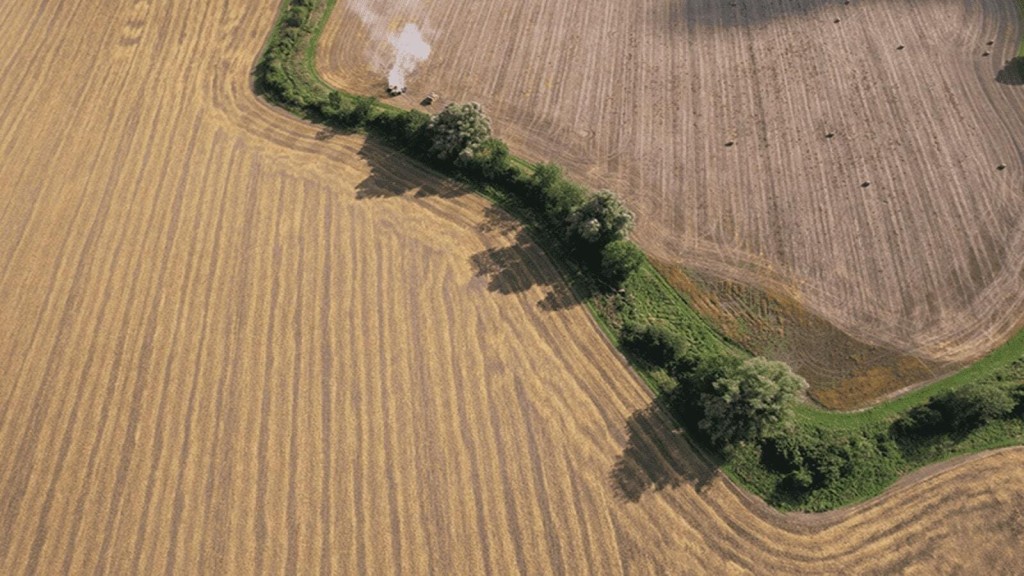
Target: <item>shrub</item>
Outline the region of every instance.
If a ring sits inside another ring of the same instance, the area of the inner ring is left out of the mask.
[[[964,434],[991,421],[1009,417],[1018,407],[1018,400],[1013,389],[997,382],[990,382],[967,386],[941,394],[930,399],[927,404],[914,407],[897,419],[891,428],[894,437],[904,440],[919,441],[950,434]]]
[[[531,185],[539,198],[557,182],[562,179],[562,170],[558,165],[550,163],[538,164],[534,170],[531,180]]]
[[[648,373],[648,381],[655,390],[659,393],[664,393],[672,391],[677,386],[677,382],[672,377],[669,373],[662,369],[658,369]]]
[[[577,208],[583,204],[587,196],[587,189],[564,179],[560,179],[543,192],[542,203],[545,215],[551,224],[564,225],[567,219]]]
[[[790,429],[793,421],[793,409],[797,393],[807,387],[806,381],[792,372],[787,364],[756,356],[743,362],[733,373],[720,378],[713,383],[710,392],[702,395],[705,418],[700,422],[700,427],[707,432],[714,443],[727,449],[738,442],[757,441]]]
[[[1011,394],[1016,403],[1015,413],[1020,416],[1024,417],[1024,381],[1014,386],[1011,390]]]
[[[287,14],[284,25],[289,28],[300,28],[304,26],[309,16],[309,8],[298,3],[293,3]]]
[[[601,259],[601,273],[605,280],[615,287],[621,286],[630,275],[643,264],[645,258],[643,252],[633,243],[626,240],[619,240],[610,243],[603,248]]]
[[[319,112],[323,117],[331,120],[337,122],[341,114],[344,107],[344,99],[342,94],[337,90],[332,90],[327,95],[326,99],[319,108]]]
[[[404,146],[415,154],[423,153],[429,148],[429,140],[426,135],[426,128],[430,117],[426,114],[415,110],[401,111],[382,110],[378,114],[371,116],[367,124],[368,128],[391,142]]]
[[[894,438],[906,440],[919,440],[950,431],[944,427],[943,415],[930,405],[921,405],[913,408],[898,418],[892,425],[892,431]]]
[[[965,432],[994,420],[1004,418],[1010,415],[1016,407],[1016,401],[1005,386],[992,383],[967,386],[942,394],[932,399],[928,405],[943,415],[943,420],[952,431]]]
[[[376,103],[376,99],[372,97],[362,96],[354,96],[354,106],[348,111],[347,118],[347,122],[350,126],[359,127],[366,125],[370,118]]]
[[[509,169],[509,161],[510,155],[507,145],[500,140],[493,138],[487,138],[480,146],[476,154],[464,162],[464,167],[473,176],[478,177],[490,182],[495,182],[503,179]]]
[[[643,324],[635,322],[626,322],[620,332],[620,340],[623,346],[640,358],[653,365],[671,370],[679,363],[687,360],[688,344],[681,336],[662,323]]]
[[[431,142],[429,152],[437,158],[463,166],[467,165],[480,150],[483,144],[491,135],[490,122],[478,103],[453,104],[448,105],[438,114],[431,118],[427,127],[427,133]]]
[[[570,238],[586,244],[604,246],[614,241],[624,239],[632,228],[634,220],[634,216],[611,191],[602,190],[597,192],[569,215],[568,220]]]

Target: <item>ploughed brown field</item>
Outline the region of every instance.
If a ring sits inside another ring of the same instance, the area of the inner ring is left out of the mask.
[[[929,380],[996,347],[1022,326],[1024,299],[1024,79],[1001,71],[1021,40],[1017,3],[1010,0],[851,0],[649,0],[434,2],[418,0],[348,0],[340,3],[321,43],[320,68],[330,81],[364,93],[383,94],[382,66],[388,63],[387,35],[409,21],[422,26],[434,52],[409,80],[410,93],[396,100],[412,106],[427,92],[436,91],[449,100],[482,102],[514,152],[533,159],[556,161],[590,185],[618,190],[639,215],[638,242],[665,263],[767,291],[770,309],[761,311],[763,296],[737,296],[723,287],[703,311],[733,330],[729,335],[768,354],[790,361],[818,387],[841,386],[857,405],[916,381]],[[700,287],[686,279],[678,284],[702,301]],[[794,304],[810,312],[787,312]]]
[[[1020,568],[1022,562],[1024,450],[996,452],[919,475],[875,501],[825,516],[782,515],[745,496],[690,450],[576,302],[547,261],[503,214],[464,190],[357,137],[332,136],[258,102],[249,88],[249,70],[275,15],[276,5],[241,1],[155,3],[65,1],[10,3],[0,24],[0,328],[0,574],[503,573],[889,572]]]

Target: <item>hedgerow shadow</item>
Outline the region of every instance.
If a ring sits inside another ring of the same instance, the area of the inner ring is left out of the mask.
[[[471,256],[470,260],[477,276],[486,278],[488,290],[506,295],[524,292],[536,286],[544,287],[547,291],[546,296],[537,302],[537,306],[544,311],[556,311],[570,308],[578,303],[577,298],[564,280],[551,265],[542,261],[545,257],[542,249],[512,216],[497,206],[492,206],[485,210],[485,220],[478,228],[482,233],[513,236],[513,243],[507,246],[486,249]]]
[[[627,441],[622,453],[610,473],[611,485],[618,499],[629,502],[638,502],[644,493],[676,488],[685,485],[692,485],[698,493],[703,491],[716,476],[717,469],[692,450],[683,430],[675,423],[662,402],[655,400],[651,405],[632,414],[626,421]]]
[[[386,145],[375,136],[369,135],[365,140],[357,155],[369,165],[369,175],[356,186],[356,199],[389,198],[403,195],[414,191],[416,197],[438,196],[445,198],[453,198],[472,192],[468,187],[446,177],[440,177],[431,168],[390,145]]]
[[[765,2],[761,0],[693,0],[681,1],[677,0],[671,3],[667,19],[660,11],[655,14],[673,29],[694,25],[722,27],[746,26],[784,18],[795,15],[820,14],[823,22],[832,22],[850,15],[851,4],[842,0],[790,0],[786,2]]]

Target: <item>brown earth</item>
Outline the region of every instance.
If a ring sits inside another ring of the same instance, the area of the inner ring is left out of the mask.
[[[10,4],[0,22],[0,183],[0,534],[0,574],[501,573],[630,573],[1019,571],[1022,567],[1024,450],[983,455],[925,475],[872,502],[826,516],[782,515],[747,497],[695,455],[649,402],[649,395],[560,284],[551,265],[508,219],[471,194],[357,137],[333,137],[257,101],[250,91],[248,71],[274,16],[274,7],[239,1],[156,3],[66,1]]]
[[[891,387],[897,382],[932,382],[962,367],[962,363],[937,362],[860,342],[839,330],[834,325],[800,305],[791,295],[767,290],[680,268],[671,264],[655,261],[655,265],[669,281],[687,295],[689,303],[720,330],[726,337],[750,350],[786,362],[810,382],[809,396],[817,405],[834,410],[855,410],[883,401],[887,394],[894,394]]]
[[[638,241],[653,255],[693,271],[789,297],[838,330],[830,347],[851,358],[868,349],[893,360],[886,365],[894,374],[877,392],[905,387],[906,363],[961,363],[982,356],[1020,328],[1024,307],[1024,80],[1002,69],[1021,37],[1017,3],[1007,0],[826,1],[822,0],[536,1],[495,0],[487,3],[351,0],[340,3],[321,43],[320,67],[330,81],[364,93],[380,93],[389,57],[386,35],[408,21],[421,25],[434,51],[410,78],[411,94],[396,100],[412,107],[422,94],[434,89],[450,100],[482,102],[513,151],[530,158],[556,161],[591,185],[619,190],[639,215]],[[868,361],[854,370],[850,384],[876,367]]]

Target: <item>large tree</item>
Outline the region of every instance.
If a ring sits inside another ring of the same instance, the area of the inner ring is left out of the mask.
[[[626,238],[633,226],[634,216],[614,194],[607,190],[600,190],[595,193],[578,208],[569,215],[568,220],[570,235],[581,241],[594,245],[603,246],[615,241]]]
[[[426,129],[430,139],[430,152],[443,160],[451,161],[457,164],[466,164],[478,153],[482,146],[491,136],[490,122],[478,103],[453,104],[448,105],[438,114],[432,117]]]
[[[711,391],[702,395],[705,416],[700,425],[717,445],[727,447],[746,441],[757,441],[786,430],[792,424],[793,410],[797,393],[807,387],[806,381],[792,372],[787,364],[756,356],[744,362],[730,373],[718,379],[712,384]]]

